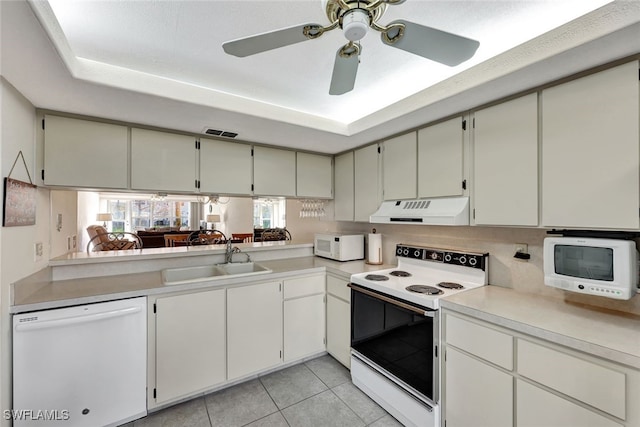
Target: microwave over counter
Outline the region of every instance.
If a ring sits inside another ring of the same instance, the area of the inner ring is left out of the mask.
[[[314,255],[339,261],[346,261],[364,259],[364,235],[360,234],[351,234],[353,235],[330,233],[324,234],[316,234],[314,240]]]
[[[572,237],[550,237],[544,239],[543,256],[544,281],[545,285],[571,291],[617,299],[628,300],[638,292],[638,252],[634,241],[613,239]]]

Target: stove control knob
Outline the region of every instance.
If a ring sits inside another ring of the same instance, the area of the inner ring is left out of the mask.
[[[396,255],[402,255],[402,247],[397,247],[396,251]]]
[[[430,258],[434,260],[437,260],[438,258],[438,254],[437,252],[433,252],[430,254]]]
[[[452,255],[450,253],[446,253],[444,256],[444,261],[446,262],[450,262],[452,258]]]
[[[459,263],[462,265],[466,264],[467,260],[467,259],[464,255],[459,257]]]
[[[477,258],[473,257],[472,256],[469,260],[469,265],[471,266],[475,266],[477,263]]]
[[[408,256],[409,252],[409,249],[408,248],[404,248],[403,250],[403,254],[404,256]]]
[[[414,258],[421,259],[422,257],[422,251],[419,249],[415,249],[413,253]]]

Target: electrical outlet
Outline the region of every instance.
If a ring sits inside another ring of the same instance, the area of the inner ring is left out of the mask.
[[[37,262],[41,260],[42,260],[43,254],[43,244],[42,242],[38,242],[34,244],[34,261]]]
[[[516,243],[515,246],[515,252],[518,253],[528,253],[528,245],[523,243]]]
[[[77,235],[73,235],[72,238],[72,248],[75,249],[77,248]]]
[[[67,236],[67,251],[70,251],[71,249],[71,236]]]

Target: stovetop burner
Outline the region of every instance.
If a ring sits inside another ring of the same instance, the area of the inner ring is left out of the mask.
[[[369,274],[364,277],[366,280],[377,281],[386,281],[390,279],[386,276],[378,274]]]
[[[412,274],[406,271],[399,270],[395,270],[389,273],[389,274],[393,276],[400,277],[411,277],[412,275]]]
[[[422,294],[431,295],[438,295],[444,293],[441,289],[436,288],[432,286],[420,285],[411,285],[404,288],[407,290],[411,292],[422,293]]]
[[[436,285],[439,287],[447,289],[464,289],[464,285],[463,287],[461,284],[453,282],[441,282]]]

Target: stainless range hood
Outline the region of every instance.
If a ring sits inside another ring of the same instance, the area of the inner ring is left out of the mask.
[[[389,201],[383,202],[377,212],[370,216],[370,223],[405,224],[438,225],[469,225],[469,197],[454,197],[447,198]]]

